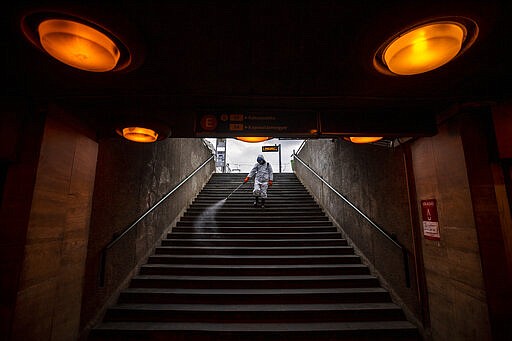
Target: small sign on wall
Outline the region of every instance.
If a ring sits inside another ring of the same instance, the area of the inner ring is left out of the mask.
[[[426,200],[421,200],[421,206],[423,226],[423,234],[425,239],[434,240],[440,240],[439,223],[438,219],[437,206],[436,199],[430,199]]]

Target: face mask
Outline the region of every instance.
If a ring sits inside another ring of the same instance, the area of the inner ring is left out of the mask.
[[[261,165],[263,165],[265,162],[265,160],[261,158],[257,158],[257,162]]]

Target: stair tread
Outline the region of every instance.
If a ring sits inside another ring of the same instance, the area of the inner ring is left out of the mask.
[[[236,234],[241,236],[248,235],[253,235],[257,236],[264,235],[289,236],[304,235],[318,236],[331,235],[335,234],[340,237],[342,235],[338,232],[310,232],[306,233],[302,232],[274,232],[276,233],[268,232],[241,232]],[[188,236],[196,234],[207,236],[228,236],[231,234],[227,233],[201,232],[196,233],[192,232],[173,232],[169,234],[177,236]],[[178,239],[180,238],[175,238]]]
[[[275,311],[300,311],[307,310],[311,311],[328,310],[336,311],[345,310],[379,310],[383,309],[392,310],[398,310],[401,308],[394,303],[388,302],[368,303],[354,303],[308,304],[168,304],[134,303],[122,303],[116,305],[112,308],[120,310],[145,310],[156,311],[169,310],[192,311],[217,311],[221,312],[236,311],[266,311],[270,312]]]
[[[329,223],[329,221],[327,220],[310,220],[303,222],[308,224],[312,223]],[[256,222],[256,223],[261,224],[275,223],[275,220],[259,220],[259,218]],[[186,221],[188,223],[193,223],[193,221]],[[302,219],[299,219],[299,221],[302,221]],[[185,221],[180,221],[183,223]],[[290,222],[294,222],[296,221],[292,221]],[[238,222],[236,221],[235,221],[233,222]],[[224,221],[223,223],[225,223]]]
[[[218,259],[228,260],[231,259],[248,259],[246,260],[255,259],[270,259],[283,260],[292,258],[293,259],[300,259],[333,258],[350,258],[359,259],[359,256],[348,254],[349,255],[339,254],[311,255],[233,255],[211,254],[188,254],[184,255],[180,254],[172,254],[160,254],[152,255],[151,258],[160,258],[167,259],[171,258],[182,259],[195,258]]]
[[[353,322],[335,322],[281,323],[212,323],[190,322],[181,322],[177,323],[169,322],[106,322],[94,328],[97,330],[105,330],[112,329],[133,331],[131,330],[152,331],[185,331],[192,330],[221,332],[225,331],[236,332],[260,332],[265,331],[278,332],[297,331],[295,332],[324,331],[347,331],[370,330],[374,331],[385,330],[408,330],[413,331],[417,329],[412,323],[405,321],[375,321]]]
[[[248,232],[255,230],[262,229],[272,231],[276,229],[282,229],[289,230],[298,229],[321,230],[327,228],[333,229],[337,231],[335,226],[329,222],[320,222],[323,224],[315,225],[310,225],[306,224],[302,225],[276,225],[257,226],[237,225],[222,226],[221,224],[216,224],[209,226],[195,226],[192,224],[179,224],[181,225],[174,228],[181,229],[193,229],[196,231],[200,231],[200,229],[242,229]]]
[[[329,219],[322,215],[304,216],[296,217],[292,214],[288,215],[278,215],[273,217],[273,221],[276,218],[301,221],[324,221]],[[255,216],[251,215],[227,216],[223,216],[222,213],[211,213],[204,216],[205,217],[210,217],[215,216],[214,220],[215,219],[230,220],[235,220],[242,219],[247,220],[251,219],[253,220],[257,220],[261,219],[262,215]],[[187,221],[194,221],[201,217],[201,214],[193,217],[189,216],[185,217]]]
[[[196,276],[192,275],[137,275],[132,278],[140,280],[149,279],[163,279],[198,280],[206,280],[210,281],[221,280],[231,280],[254,281],[260,281],[277,280],[281,281],[300,280],[337,280],[362,279],[375,279],[376,277],[372,275],[320,275],[306,276],[302,275],[298,276],[292,276],[288,275],[284,276],[210,276],[200,275]]]
[[[280,249],[289,249],[293,250],[302,249],[327,249],[332,248],[347,249],[351,249],[351,246],[336,245],[330,246],[263,246],[259,247],[255,246],[213,246],[209,245],[207,246],[158,246],[157,249],[240,249],[249,250],[254,249],[258,250],[265,249],[269,249],[273,250]]]
[[[275,295],[308,294],[329,294],[352,293],[387,293],[387,290],[380,287],[358,287],[356,288],[305,288],[297,289],[293,288],[285,289],[216,289],[167,288],[127,288],[122,291],[125,293],[148,293],[171,294],[200,294],[235,295],[268,295],[270,294]]]
[[[276,259],[303,258],[301,259],[310,258],[359,258],[358,256],[351,254],[336,254],[328,255],[330,254],[322,255],[220,255],[196,254],[198,255],[190,254],[183,255],[179,254],[177,255],[169,254],[157,254],[150,257],[165,258],[198,258],[196,257],[205,258],[212,258],[235,259],[243,258],[250,259]]]
[[[208,265],[186,264],[146,264],[141,267],[154,268],[184,268],[207,269],[262,269],[260,268],[269,269],[286,269],[290,268],[299,269],[310,269],[313,267],[310,265],[267,265]],[[367,266],[360,264],[316,264],[313,268],[367,268]]]
[[[236,238],[228,238],[224,239],[218,238],[209,238],[205,239],[201,238],[168,238],[163,240],[171,242],[178,242],[182,241],[198,243],[205,243],[214,242],[218,243],[223,242],[244,242],[248,241],[253,242],[279,242],[292,241],[300,243],[301,242],[319,242],[323,241],[325,242],[329,241],[334,241],[339,242],[344,240],[340,238],[297,238],[283,239],[285,238],[277,239],[273,239],[269,238],[265,239],[258,239],[252,238],[246,239]]]

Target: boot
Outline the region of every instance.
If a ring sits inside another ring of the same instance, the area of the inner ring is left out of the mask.
[[[261,208],[265,208],[265,198],[262,198],[261,201]]]
[[[253,204],[254,207],[257,207],[259,202],[257,201],[259,201],[259,197],[255,196],[255,200]]]

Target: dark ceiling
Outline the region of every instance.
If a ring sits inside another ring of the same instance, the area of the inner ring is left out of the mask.
[[[290,117],[299,112],[315,115],[321,113],[350,128],[344,130],[333,123],[332,131],[408,135],[432,134],[432,128],[421,128],[422,117],[432,117],[459,104],[502,101],[511,97],[512,8],[511,1],[275,1],[186,1],[21,1],[3,6],[1,14],[2,76],[4,83],[4,97],[19,98],[58,105],[90,123],[100,133],[105,133],[123,117],[156,118],[171,126],[175,137],[197,137],[194,120],[204,112],[269,112]],[[29,42],[19,28],[22,17],[38,11],[65,13],[93,21],[111,31],[129,46],[134,58],[134,67],[117,72],[93,73],[74,69],[51,58]],[[396,32],[426,19],[447,16],[463,16],[473,19],[479,26],[479,35],[473,46],[461,56],[439,69],[419,75],[400,77],[381,74],[373,68],[372,59],[379,46]],[[389,124],[397,124],[397,129],[389,129]]]

